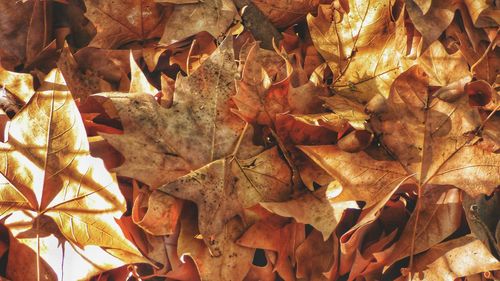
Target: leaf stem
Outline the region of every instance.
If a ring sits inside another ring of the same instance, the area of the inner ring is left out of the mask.
[[[417,229],[417,227],[420,215],[421,205],[422,191],[423,187],[420,183],[418,186],[417,200],[417,204],[414,212],[416,212],[415,222],[414,224],[411,242],[410,249],[410,259],[408,269],[409,267],[409,278],[408,280],[412,281],[412,270],[414,258],[414,252]]]

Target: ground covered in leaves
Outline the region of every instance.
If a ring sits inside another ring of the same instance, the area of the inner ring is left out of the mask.
[[[101,281],[124,280],[248,281],[299,280],[496,280],[500,279],[500,169],[499,28],[500,12],[497,1],[473,0],[442,1],[431,0],[51,0],[0,1],[0,271],[1,280],[84,280]]]

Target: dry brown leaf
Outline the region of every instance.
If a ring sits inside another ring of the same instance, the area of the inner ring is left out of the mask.
[[[376,218],[379,210],[395,190],[405,181],[417,183],[420,195],[419,207],[415,211],[392,254],[393,262],[414,252],[417,253],[425,250],[452,234],[460,226],[461,216],[458,192],[454,189],[447,190],[441,185],[453,185],[464,190],[473,196],[492,193],[499,181],[499,163],[498,155],[483,150],[473,142],[478,130],[483,123],[476,108],[469,106],[468,98],[463,91],[452,101],[446,102],[428,93],[429,79],[420,67],[414,66],[397,78],[392,85],[391,94],[386,102],[385,110],[371,117],[371,125],[380,136],[381,141],[396,161],[382,161],[373,159],[364,152],[350,154],[341,151],[334,146],[300,147],[305,153],[340,182],[344,188],[338,199],[342,200],[364,199],[369,206],[375,205],[370,213],[365,215],[354,229]],[[417,223],[417,231],[414,237],[415,217],[420,217]],[[443,225],[444,218],[448,222]]]
[[[322,235],[325,242],[336,227],[341,217],[344,210],[348,208],[358,208],[356,202],[352,201],[334,203],[330,203],[329,199],[334,197],[340,193],[342,188],[340,186],[333,185],[321,188],[317,191],[305,194],[289,201],[283,202],[267,202],[259,203],[266,209],[278,215],[285,217],[292,217],[299,223],[309,224],[319,231]]]
[[[467,96],[463,93],[455,101],[447,102],[435,97],[431,96],[428,89],[429,81],[428,77],[421,68],[414,66],[396,79],[392,86],[391,95],[387,101],[387,110],[378,117],[370,120],[376,132],[382,135],[382,141],[387,148],[409,174],[415,174],[415,180],[422,186],[429,184],[453,185],[464,190],[472,196],[491,193],[497,185],[500,180],[499,166],[500,156],[484,151],[474,143],[474,137],[479,134],[478,129],[483,123],[476,108],[470,107]]]
[[[133,211],[132,216],[134,223],[150,234],[155,235],[170,235],[174,233],[182,208],[182,201],[178,200],[159,191],[154,190],[151,194],[147,194],[144,192],[140,193],[134,201]]]
[[[292,25],[301,20],[310,12],[315,11],[321,0],[296,0],[290,1],[282,0],[278,1],[266,0],[254,0],[250,2],[255,4],[264,14],[272,23],[272,24],[278,28],[285,28]]]
[[[295,273],[292,266],[295,262],[295,252],[297,247],[305,240],[304,225],[295,223],[288,223],[287,220],[277,216],[271,216],[259,221],[253,225],[237,240],[237,244],[251,248],[263,249],[275,252],[277,256],[274,262],[267,256],[267,261],[273,263],[274,268],[283,279],[288,280],[296,280]]]
[[[288,92],[290,87],[288,76],[273,84],[273,77],[267,72],[272,70],[265,66],[271,66],[274,61],[285,61],[279,55],[271,51],[265,50],[260,48],[258,43],[247,44],[245,51],[249,51],[247,57],[246,55],[241,79],[236,81],[237,93],[233,98],[235,103],[238,108],[238,114],[242,116],[247,122],[265,125],[273,124],[275,119],[276,114],[286,112],[290,110]],[[291,65],[287,64],[287,74],[291,73]],[[241,52],[240,57],[244,54]]]
[[[50,42],[49,34],[51,33],[50,23],[51,19],[46,12],[50,3],[44,1],[37,0],[33,1],[5,1],[0,4],[0,10],[2,10],[2,18],[0,21],[0,46],[1,62],[6,67],[12,68],[21,63],[25,63],[30,64]]]
[[[81,118],[59,70],[54,70],[47,77],[41,88],[24,108],[15,116],[9,129],[7,143],[1,143],[0,151],[4,155],[1,159],[2,173],[9,182],[8,188],[2,191],[2,196],[11,196],[14,198],[2,198],[1,205],[9,207],[3,215],[10,214],[17,207],[23,210],[12,214],[7,224],[19,240],[33,249],[41,249],[40,255],[45,259],[62,243],[67,243],[84,257],[88,253],[91,260],[96,257],[92,255],[98,251],[105,253],[100,247],[119,258],[109,255],[103,256],[102,267],[107,263],[106,259],[112,257],[108,268],[115,266],[122,260],[126,262],[143,261],[138,251],[132,243],[123,237],[115,219],[123,214],[126,208],[124,200],[112,175],[107,172],[101,160],[90,156],[88,143]],[[50,241],[42,241],[47,248],[37,248],[37,235],[47,236],[52,234],[56,236],[47,237]],[[65,270],[70,264],[70,258],[60,261],[57,271],[62,263]],[[99,247],[82,249],[86,245],[94,245]],[[53,222],[47,225],[41,224],[41,220],[45,222]],[[88,274],[84,269],[77,274]],[[31,280],[36,280],[36,276],[30,276]],[[13,201],[23,203],[13,205]],[[89,265],[95,271],[96,267]]]
[[[81,70],[85,72],[92,72],[103,78],[106,81],[118,84],[122,78],[132,70],[129,64],[130,50],[118,50],[102,49],[90,47],[85,47],[76,52],[74,56]],[[140,57],[142,52],[137,50],[132,50],[132,54],[137,61]]]
[[[410,255],[410,247],[414,246],[413,253],[417,254],[427,250],[433,246],[439,243],[452,234],[459,228],[462,220],[462,209],[460,201],[460,191],[450,186],[429,186],[421,198],[422,201],[417,226],[415,224],[417,212],[414,212],[408,221],[398,241],[391,250],[389,256],[385,258],[385,263],[391,263]],[[416,234],[413,233],[416,226]]]
[[[313,281],[327,280],[323,274],[323,273],[328,271],[332,265],[334,256],[333,253],[334,248],[333,245],[333,237],[330,237],[327,241],[323,241],[322,236],[319,232],[313,230],[302,244],[298,246],[296,251],[297,267],[297,277]]]
[[[455,12],[458,9],[459,1],[454,0],[450,1],[433,1],[427,13],[424,14],[416,4],[411,1],[406,1],[406,9],[413,24],[420,33],[423,39],[422,41],[421,52],[425,51],[434,41],[436,41],[453,20]]]
[[[171,14],[168,18],[165,24],[165,28],[159,44],[169,45],[176,42],[203,31],[206,31],[216,38],[224,36],[235,19],[239,18],[236,8],[231,0],[207,0],[192,4],[179,4],[175,6]]]
[[[447,53],[444,47],[439,41],[434,41],[429,47],[418,59],[419,66],[429,75],[430,85],[433,86],[445,86],[464,78],[471,76],[468,65],[466,61],[460,52],[457,52],[451,55]],[[450,71],[451,68],[454,71]]]
[[[112,89],[111,85],[97,76],[95,73],[89,72],[84,73],[80,71],[79,66],[72,54],[67,45],[63,49],[57,64],[58,68],[61,72],[74,98],[80,99],[83,101],[91,95],[101,92],[111,91]]]
[[[392,192],[395,187],[401,184],[407,176],[404,169],[396,161],[379,161],[372,159],[369,155],[364,152],[352,153],[345,152],[333,145],[327,145],[323,146],[300,146],[298,147],[317,164],[339,181],[343,189],[339,196],[335,197],[332,201],[336,202],[356,200],[361,200],[366,202],[368,206],[374,205]]]
[[[473,22],[476,27],[497,27],[500,23],[500,12],[498,8],[494,3],[483,0],[473,1],[475,0],[465,0],[465,5],[466,5],[471,18],[472,18]]]
[[[132,41],[144,41],[151,38],[160,37],[164,27],[166,14],[170,11],[151,0],[136,0],[130,1],[126,0],[112,1],[114,2],[99,0],[84,0],[87,11],[84,15],[90,19],[97,29],[97,33],[91,42],[89,46],[106,49],[116,48]]]
[[[423,14],[425,15],[429,10],[431,6],[432,2],[432,0],[411,0],[409,1],[413,1],[420,9],[422,13]]]
[[[243,233],[244,229],[243,224],[239,218],[230,219],[227,224],[223,226],[223,231],[219,234],[215,236],[221,255],[214,255],[201,239],[194,238],[199,234],[196,222],[196,213],[192,207],[188,210],[184,210],[181,222],[181,231],[178,244],[178,252],[181,256],[186,255],[191,256],[197,265],[201,280],[212,281],[226,280],[231,281],[243,280],[250,268],[254,251],[254,249],[243,247],[235,243],[236,239]]]

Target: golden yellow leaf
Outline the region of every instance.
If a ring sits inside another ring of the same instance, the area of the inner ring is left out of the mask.
[[[127,262],[143,260],[135,246],[123,236],[115,220],[125,211],[125,202],[112,175],[106,170],[101,159],[94,158],[89,155],[89,146],[82,120],[70,93],[59,71],[53,70],[47,77],[40,89],[23,109],[12,119],[7,142],[0,144],[0,171],[10,183],[7,190],[1,193],[6,202],[1,202],[1,206],[12,206],[12,199],[24,203],[16,204],[24,210],[13,213],[13,217],[22,212],[29,215],[19,227],[31,228],[35,235],[25,239],[32,240],[44,231],[37,222],[43,218],[49,218],[55,222],[57,229],[73,247],[85,248],[88,244],[103,247],[110,253]],[[16,222],[12,221],[12,228],[16,227]],[[27,243],[32,246],[36,244]]]
[[[18,99],[24,103],[27,103],[32,96],[35,92],[33,88],[33,77],[29,74],[12,72],[5,69],[0,65],[0,87],[4,88],[12,94]]]
[[[380,201],[389,194],[394,187],[398,186],[407,175],[402,167],[397,162],[391,161],[378,161],[373,159],[364,152],[352,153],[345,152],[333,145],[325,145],[323,146],[299,146],[300,149],[309,156],[312,160],[340,182],[343,189],[339,196],[332,198],[334,202],[357,200],[361,200],[366,202],[368,206],[375,204]]]
[[[406,46],[406,32],[404,28],[404,18],[402,14],[396,16],[396,20],[392,22],[391,9],[392,5],[391,1],[375,1],[349,0],[349,12],[341,16],[337,10],[333,10],[331,6],[325,5],[319,6],[317,18],[309,14],[307,18],[312,39],[317,49],[326,61],[333,73],[335,81],[334,86],[335,91],[359,101],[367,101],[377,94],[387,97],[392,81],[407,68],[409,63],[405,62]]]
[[[202,281],[215,281],[224,280],[239,281],[243,280],[250,268],[252,261],[254,249],[243,247],[235,243],[236,239],[241,236],[245,228],[239,218],[233,218],[223,227],[223,231],[219,234],[215,236],[215,241],[218,241],[218,246],[222,254],[215,256],[202,240],[194,238],[199,234],[196,222],[196,213],[193,208],[188,209],[186,208],[181,219],[181,229],[178,244],[178,252],[179,256],[187,255],[192,257],[196,264]]]

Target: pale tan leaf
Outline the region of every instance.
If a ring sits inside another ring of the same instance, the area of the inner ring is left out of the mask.
[[[437,245],[433,247],[427,252],[422,255],[415,258],[414,266],[415,270],[413,280],[426,280],[430,281],[453,280],[456,278],[472,275],[472,274],[496,270],[500,269],[500,262],[490,254],[484,245],[478,240],[471,235],[467,235],[460,238],[454,239]]]

